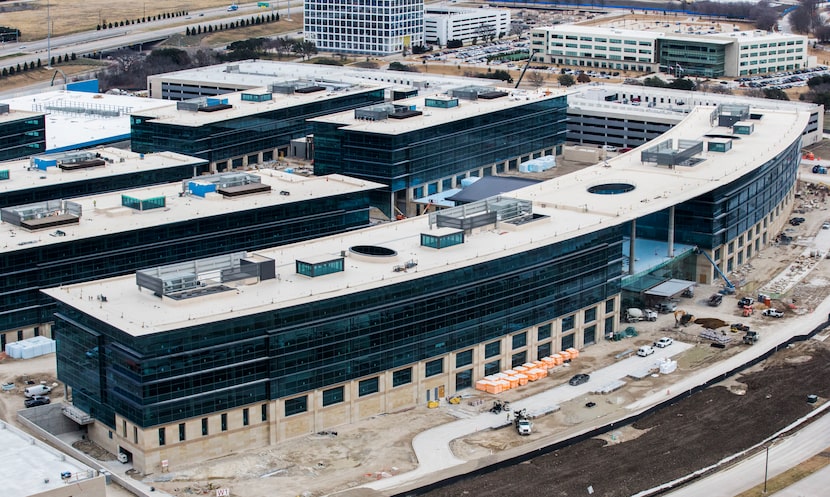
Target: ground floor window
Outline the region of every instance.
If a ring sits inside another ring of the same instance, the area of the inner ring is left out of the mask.
[[[297,397],[298,398],[289,399],[285,401],[285,416],[289,416],[307,411],[307,396]]]
[[[393,372],[392,377],[393,388],[401,385],[408,384],[412,382],[412,368],[407,368]]]
[[[471,369],[456,373],[456,390],[460,390],[466,388],[472,387],[472,369]]]
[[[344,386],[340,386],[327,390],[323,391],[323,407],[343,402],[344,400]]]

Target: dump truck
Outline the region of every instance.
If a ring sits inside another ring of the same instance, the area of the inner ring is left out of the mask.
[[[518,434],[524,436],[532,434],[532,424],[529,418],[525,409],[520,410],[522,411],[517,412],[514,420],[514,424]]]

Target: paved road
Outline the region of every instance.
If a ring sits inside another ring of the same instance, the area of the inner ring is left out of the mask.
[[[454,457],[449,447],[452,440],[475,432],[506,424],[505,417],[487,412],[469,419],[458,420],[423,432],[414,438],[413,447],[420,466],[413,471],[371,482],[363,486],[377,490],[388,490],[414,483],[421,478],[466,462]],[[830,311],[830,299],[823,302],[815,311],[783,322],[781,326],[772,326],[765,329],[760,343],[710,367],[685,377],[678,376],[676,382],[666,391],[661,389],[627,406],[621,417],[646,409],[666,399],[668,393],[684,391],[723,375],[795,335],[806,333],[825,321]],[[675,342],[672,346],[659,350],[649,358],[631,357],[592,373],[590,382],[576,387],[562,385],[511,404],[514,410],[526,408],[532,413],[588,393],[603,385],[626,378],[630,372],[640,370],[643,366],[643,361],[658,360],[678,354],[691,345]],[[830,446],[830,415],[821,421],[825,433],[807,432],[806,439],[811,443],[787,444],[783,441],[776,443],[781,446],[780,452],[774,447],[770,450],[771,458],[776,460],[775,467],[777,474],[793,466]],[[710,489],[717,488],[718,492],[709,490],[678,494],[678,497],[709,495],[735,495],[722,492],[719,483],[712,483]],[[736,478],[733,472],[730,477],[743,482],[755,481],[746,487],[750,488],[759,482],[754,472],[747,477]],[[763,472],[759,481],[763,482]],[[689,492],[684,488],[681,492]]]
[[[830,409],[830,404],[823,404],[821,411],[814,412],[823,414],[819,419],[791,436],[774,440],[769,449],[768,480],[793,467],[830,447],[830,414],[824,414]],[[765,450],[725,470],[703,479],[699,480],[680,489],[666,494],[671,497],[692,497],[724,495],[736,495],[764,483],[767,455]],[[812,496],[827,495],[826,488],[830,471],[829,466],[805,481],[773,495],[780,496]]]
[[[0,57],[3,61],[3,68],[32,61],[38,58],[47,59],[50,51],[53,56],[75,53],[79,55],[93,53],[165,39],[171,35],[184,33],[188,25],[216,26],[228,22],[229,18],[248,18],[258,15],[273,12],[279,13],[281,17],[288,17],[292,6],[296,14],[302,13],[302,2],[281,0],[273,5],[279,8],[267,10],[258,8],[256,3],[240,4],[238,11],[228,12],[226,8],[209,9],[191,13],[186,17],[180,17],[98,31],[93,30],[62,36],[54,36],[49,39],[36,40],[13,43],[0,44]]]

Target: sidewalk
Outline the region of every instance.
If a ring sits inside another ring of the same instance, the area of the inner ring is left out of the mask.
[[[504,426],[508,423],[503,415],[486,412],[473,417],[452,422],[418,434],[413,440],[413,448],[419,463],[418,468],[413,471],[374,481],[362,486],[387,493],[391,490],[400,491],[402,486],[413,487],[417,484],[422,485],[468,471],[463,465],[481,466],[482,461],[464,461],[455,457],[450,448],[450,441],[483,430]],[[830,299],[824,301],[814,312],[790,319],[780,325],[770,325],[763,330],[760,342],[723,361],[684,377],[679,373],[672,373],[678,378],[667,391],[655,392],[626,406],[619,412],[618,419],[623,419],[666,400],[669,393],[684,392],[725,374],[797,335],[806,333],[825,321],[830,311]],[[587,383],[576,387],[561,385],[535,395],[511,403],[514,411],[526,408],[530,413],[540,412],[590,392],[615,380],[626,381],[628,374],[642,369],[644,360],[657,360],[679,354],[692,346],[678,341],[664,349],[657,349],[657,353],[647,358],[631,357],[591,373],[591,380]],[[574,432],[564,436],[554,436],[537,442],[547,445],[573,437]],[[505,459],[515,454],[499,454],[487,464]],[[531,451],[533,446],[529,444],[523,448]],[[830,445],[829,439],[822,448]]]

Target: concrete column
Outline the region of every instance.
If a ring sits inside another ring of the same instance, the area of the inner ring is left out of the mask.
[[[667,257],[674,257],[674,229],[675,224],[674,220],[675,212],[675,207],[672,205],[669,209],[669,215],[668,238],[668,250]]]
[[[635,256],[636,234],[636,219],[631,221],[631,231],[629,245],[629,275],[635,274]]]

